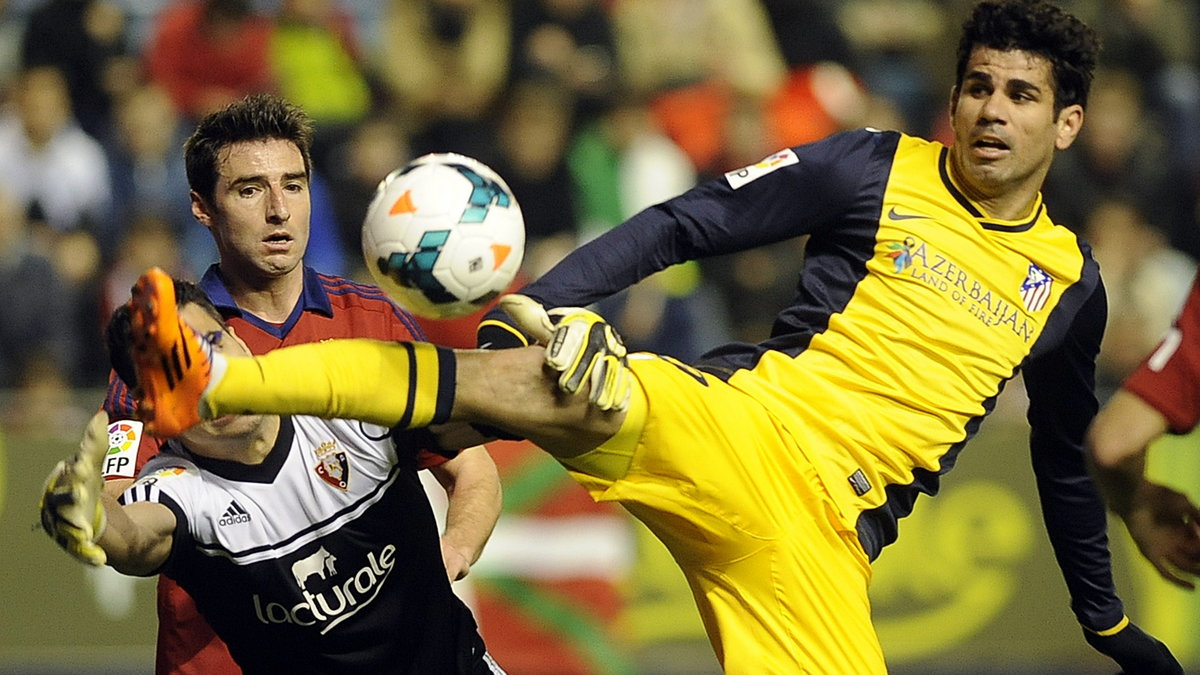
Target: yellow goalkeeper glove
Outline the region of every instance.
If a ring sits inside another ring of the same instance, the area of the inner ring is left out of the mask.
[[[546,346],[545,363],[560,374],[558,381],[560,390],[576,395],[585,381],[591,384],[589,399],[599,410],[622,411],[628,407],[634,379],[628,367],[627,351],[619,335],[601,316],[586,309],[575,307],[563,307],[546,310],[537,302],[525,295],[513,294],[502,298],[499,304],[521,329]]]
[[[100,498],[103,488],[101,466],[108,447],[107,416],[102,410],[90,420],[80,444],[80,452],[69,460],[60,461],[47,478],[39,505],[42,526],[55,542],[74,557],[90,565],[100,566],[106,563],[106,553],[95,543],[103,533],[106,523],[106,517]]]

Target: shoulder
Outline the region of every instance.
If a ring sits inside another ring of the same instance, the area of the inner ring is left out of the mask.
[[[159,484],[172,483],[170,484],[183,483],[200,478],[200,470],[194,462],[169,450],[170,445],[165,445],[157,456],[148,462],[140,473],[136,483],[152,482]]]
[[[813,154],[839,156],[849,153],[866,152],[875,152],[881,149],[892,153],[902,141],[908,144],[931,144],[931,142],[895,131],[874,129],[869,127],[864,127],[831,134],[825,138],[803,146],[799,146],[796,150],[805,150]]]
[[[916,147],[929,142],[893,131],[882,131],[870,128],[861,128],[833,134],[821,140],[791,149],[800,168],[813,174],[812,179],[838,182],[857,179],[870,167],[889,167],[902,144],[906,148]]]
[[[340,276],[317,273],[317,277],[321,290],[328,299],[335,320],[354,323],[368,332],[355,335],[380,339],[424,339],[424,335],[414,317],[398,306],[377,286],[356,282]]]
[[[166,451],[161,451],[143,467],[134,483],[127,489],[122,497],[124,503],[143,501],[164,502],[164,495],[169,495],[168,502],[189,501],[188,497],[201,487],[203,478],[198,467],[188,459]]]

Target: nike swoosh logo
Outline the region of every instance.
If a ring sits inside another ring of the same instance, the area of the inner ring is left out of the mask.
[[[889,211],[888,218],[895,221],[899,221],[913,219],[929,219],[932,217],[918,214],[904,214],[897,212],[894,206]]]

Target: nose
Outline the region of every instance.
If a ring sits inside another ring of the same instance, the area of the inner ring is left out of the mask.
[[[1003,123],[1007,118],[1009,99],[1003,92],[997,90],[985,99],[980,109],[980,121],[989,123],[998,122]]]
[[[285,222],[290,218],[290,212],[282,189],[276,186],[271,186],[269,190],[269,195],[267,217],[268,221],[280,223]]]

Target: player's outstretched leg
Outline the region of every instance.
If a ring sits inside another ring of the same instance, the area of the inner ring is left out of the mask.
[[[192,328],[181,321],[178,313],[172,278],[159,268],[153,268],[140,277],[132,292],[131,333],[134,361],[142,394],[139,400],[139,415],[147,424],[148,432],[163,437],[175,436],[201,420],[200,407],[201,397],[211,378],[210,350]]]
[[[285,347],[257,357],[221,354],[181,321],[176,308],[172,279],[156,268],[144,274],[135,287],[131,318],[135,362],[142,391],[137,403],[150,432],[163,437],[174,436],[204,419],[233,414],[304,414],[332,418],[356,419],[389,427],[416,428],[448,421],[455,398],[456,357],[452,350],[427,343],[346,339]]]

